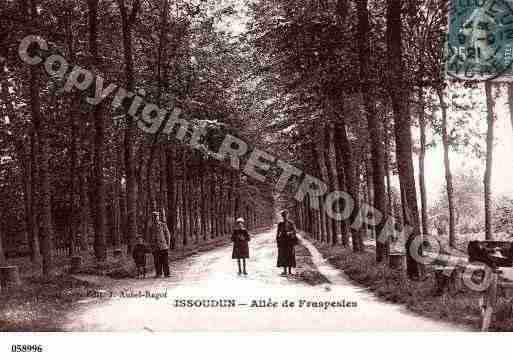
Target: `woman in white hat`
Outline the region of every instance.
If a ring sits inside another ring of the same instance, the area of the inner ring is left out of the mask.
[[[231,238],[233,242],[233,246],[232,259],[237,259],[238,265],[238,274],[241,275],[242,273],[247,276],[246,265],[246,259],[249,258],[249,247],[248,243],[250,239],[249,232],[245,229],[243,217],[236,220],[236,227],[233,232]],[[241,270],[241,259],[243,266],[243,270]]]

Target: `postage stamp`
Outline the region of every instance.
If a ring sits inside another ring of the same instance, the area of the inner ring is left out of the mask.
[[[447,75],[458,80],[469,81],[480,81],[505,79],[512,76],[513,49],[513,1],[509,0],[450,0],[449,7],[449,18],[448,35],[446,40],[445,69]]]

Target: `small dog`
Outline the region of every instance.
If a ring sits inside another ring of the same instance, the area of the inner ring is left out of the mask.
[[[149,251],[148,247],[141,241],[139,241],[135,246],[132,253],[136,266],[136,278],[140,279],[144,279],[146,276],[146,255]]]

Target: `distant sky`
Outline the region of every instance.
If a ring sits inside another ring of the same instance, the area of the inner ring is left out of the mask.
[[[232,5],[235,11],[236,11],[236,15],[225,18],[225,21],[218,25],[221,30],[232,32],[234,35],[239,35],[246,30],[246,24],[249,19],[247,15],[247,9],[243,1],[235,0],[227,0],[218,4],[219,7],[222,7]]]
[[[492,172],[492,190],[494,195],[508,195],[513,197],[513,132],[506,105],[503,98],[497,103],[497,118],[495,130],[495,135],[496,139],[494,151],[494,160]],[[441,144],[427,152],[425,163],[426,185],[430,203],[434,202],[445,182],[445,171],[443,163],[443,150]],[[462,168],[468,169],[473,167],[477,167],[479,176],[483,178],[484,172],[484,162],[479,161],[466,154],[462,154],[451,151],[450,156],[452,170],[453,174]],[[418,157],[415,155],[415,167],[418,183]]]

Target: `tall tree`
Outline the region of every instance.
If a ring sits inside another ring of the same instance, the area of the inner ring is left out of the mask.
[[[492,203],[492,190],[491,186],[493,162],[494,138],[495,114],[495,102],[494,95],[492,91],[492,83],[489,81],[485,81],[485,90],[487,113],[487,125],[486,148],[487,149],[486,156],[486,165],[483,183],[484,183],[484,197],[485,219],[485,239],[490,241],[493,240]]]
[[[343,159],[345,180],[347,191],[350,196],[354,201],[354,209],[350,217],[350,223],[354,223],[354,222],[360,211],[359,200],[358,180],[357,180],[353,157],[353,150],[347,134],[346,126],[342,118],[339,117],[336,127],[336,141],[341,145]],[[360,230],[351,226],[351,231],[353,251],[360,252],[364,250],[363,239]]]
[[[453,183],[449,153],[449,142],[447,118],[447,108],[448,106],[444,98],[444,93],[442,89],[438,87],[437,94],[440,103],[441,115],[441,129],[444,158],[444,162],[446,187],[449,215],[449,245],[454,248],[456,243],[455,215]]]
[[[52,220],[51,195],[51,188],[49,168],[49,156],[50,150],[48,140],[48,126],[41,113],[40,90],[40,72],[35,66],[31,66],[29,72],[29,84],[30,108],[32,121],[35,133],[37,137],[39,165],[40,194],[39,198],[40,202],[40,239],[42,259],[42,269],[43,275],[47,276],[52,274],[52,247],[54,239],[54,233]],[[29,24],[36,25],[37,11],[37,7],[36,0],[31,0],[29,8],[26,0],[24,3],[26,8],[25,14],[27,14]]]
[[[507,85],[508,103],[509,115],[512,128],[513,130],[513,83],[509,82]]]
[[[381,129],[376,116],[376,106],[374,101],[376,94],[371,83],[371,68],[370,64],[371,56],[370,48],[369,17],[368,4],[367,0],[356,0],[357,16],[358,20],[357,31],[357,40],[359,51],[359,58],[361,85],[360,90],[362,94],[365,109],[371,146],[373,197],[373,206],[382,213],[384,219],[377,225],[376,232],[376,239],[380,236],[387,213],[385,183],[383,138]],[[376,246],[376,260],[379,264],[386,256],[386,244],[377,241]]]
[[[402,202],[404,216],[412,230],[406,241],[407,270],[408,276],[412,279],[419,279],[422,275],[422,267],[413,257],[409,251],[414,238],[420,233],[419,215],[416,194],[415,180],[413,167],[412,150],[411,127],[407,99],[409,98],[408,87],[403,78],[404,71],[402,45],[402,0],[387,0],[387,11],[386,15],[387,29],[387,50],[389,69],[388,78],[390,95],[394,117],[396,156],[400,185],[404,200]]]
[[[105,198],[104,161],[104,154],[105,130],[102,107],[100,104],[93,107],[92,111],[93,113],[95,134],[94,135],[94,152],[93,156],[94,172],[93,176],[94,186],[94,223],[95,227],[94,248],[96,258],[100,261],[104,261],[107,255],[106,248],[106,221]],[[89,20],[89,50],[91,55],[92,65],[96,73],[99,74],[102,65],[99,58],[98,45],[98,0],[88,0]],[[94,97],[95,90],[93,86],[92,95]]]
[[[419,104],[418,109],[418,115],[420,134],[420,141],[419,164],[419,187],[420,191],[421,213],[421,226],[423,235],[429,234],[429,230],[427,210],[427,197],[425,177],[425,167],[426,145],[426,130],[425,107],[425,101],[424,90],[422,86],[418,86],[418,100]]]
[[[16,139],[14,141],[23,170],[24,199],[25,211],[25,226],[26,236],[30,249],[31,262],[40,264],[41,258],[38,229],[38,224],[36,212],[35,190],[37,183],[37,177],[35,168],[36,166],[35,130],[33,125],[27,126],[29,133],[26,140],[21,136],[15,135]],[[1,65],[2,69],[2,81],[0,84],[0,93],[4,101],[5,107],[5,111],[3,115],[10,119],[11,123],[21,126],[21,120],[13,105],[14,101],[9,92],[9,82],[7,79],[7,72],[5,66]]]
[[[127,242],[130,249],[136,243],[138,229],[137,208],[137,186],[135,152],[136,121],[129,113],[129,105],[125,104],[125,134],[124,141],[126,186],[127,190]],[[134,0],[130,11],[127,7],[125,0],[117,0],[121,16],[124,57],[125,87],[127,91],[134,92],[135,87],[134,70],[132,48],[132,32],[140,6],[140,0]]]

